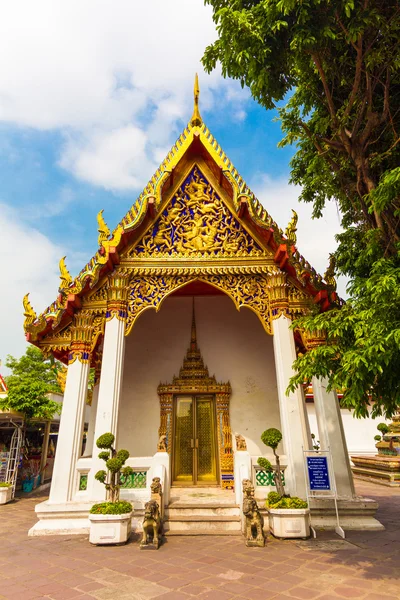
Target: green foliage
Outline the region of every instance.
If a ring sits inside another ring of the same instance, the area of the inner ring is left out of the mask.
[[[275,504],[281,499],[281,498],[280,494],[274,491],[270,491],[267,497],[267,501],[268,505]]]
[[[304,509],[308,507],[307,502],[297,497],[279,497],[279,499],[274,502],[269,500],[269,495],[266,504],[266,508],[277,509]]]
[[[129,466],[126,466],[121,470],[121,474],[126,478],[133,474],[134,472],[133,468]]]
[[[261,438],[262,442],[267,446],[275,450],[282,439],[282,435],[280,431],[278,429],[274,428],[269,428],[262,433]]]
[[[218,39],[206,49],[202,63],[209,72],[220,62],[223,75],[237,79],[249,88],[254,98],[267,109],[277,109],[284,136],[280,146],[295,145],[296,151],[291,163],[291,182],[301,186],[300,200],[313,203],[313,217],[320,217],[327,202],[335,201],[342,218],[343,232],[337,236],[339,244],[335,254],[338,273],[348,275],[350,299],[340,313],[336,310],[298,320],[293,327],[327,332],[328,345],[311,351],[295,362],[298,378],[292,379],[290,389],[313,376],[329,378],[329,389],[344,389],[343,405],[354,410],[356,416],[366,416],[371,403],[375,414],[392,415],[400,403],[400,380],[397,375],[400,358],[400,112],[397,107],[400,84],[399,52],[400,16],[398,0],[373,0],[356,3],[351,0],[204,0],[212,6]]]
[[[98,458],[99,458],[106,461],[108,460],[110,456],[110,452],[108,451],[103,451],[98,454]]]
[[[380,442],[382,439],[383,438],[379,435],[375,435],[374,438],[375,441]]]
[[[130,502],[124,501],[119,501],[117,502],[107,502],[95,504],[91,507],[90,512],[92,514],[101,514],[108,515],[106,514],[117,515],[126,514],[132,512],[132,506]]]
[[[7,482],[0,482],[0,487],[7,487],[7,488],[12,486],[12,484]]]
[[[378,431],[380,431],[383,435],[389,432],[389,428],[387,424],[385,423],[379,423],[377,427]]]
[[[116,457],[124,463],[129,457],[129,451],[125,450],[126,449],[122,449],[118,451]]]
[[[263,469],[268,472],[272,472],[273,471],[273,467],[270,461],[267,459],[263,457],[259,457],[257,460],[258,465]]]
[[[329,379],[328,390],[343,390],[342,406],[354,410],[355,417],[368,417],[368,410],[372,405],[372,415],[389,417],[395,413],[400,402],[400,379],[398,375],[400,360],[400,260],[383,258],[376,261],[367,276],[355,278],[350,287],[351,296],[340,310],[335,309],[317,315],[296,320],[292,325],[311,332],[321,330],[326,332],[327,344],[311,350],[298,358],[293,367],[298,374],[291,379],[289,389],[292,389],[315,376]]]
[[[61,404],[48,398],[49,392],[62,392],[57,382],[57,371],[60,367],[60,363],[46,359],[40,350],[33,346],[28,346],[25,355],[18,359],[8,355],[6,361],[6,366],[11,370],[11,374],[5,378],[8,388],[8,394],[5,398],[0,400],[0,410],[12,410],[23,413],[28,420],[35,418],[50,420],[57,414],[61,413]]]
[[[106,463],[107,469],[113,473],[117,473],[121,469],[123,465],[123,461],[116,457],[108,459]]]
[[[106,475],[107,475],[105,470],[99,470],[95,475],[95,479],[101,482],[102,483],[104,483],[106,479]]]
[[[98,448],[111,449],[115,439],[115,436],[111,433],[106,433],[104,434],[103,434],[97,439],[96,444]]]

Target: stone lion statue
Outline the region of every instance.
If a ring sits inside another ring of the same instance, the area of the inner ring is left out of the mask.
[[[246,546],[257,546],[264,547],[265,543],[264,532],[263,533],[264,520],[261,514],[254,496],[254,488],[249,480],[243,480],[243,490],[244,494],[243,507],[243,513],[245,517],[245,528]]]
[[[145,513],[143,523],[143,536],[140,544],[142,547],[151,544],[157,549],[158,549],[160,543],[162,532],[162,522],[158,502],[151,500],[145,504]]]
[[[152,480],[151,487],[150,485],[152,494],[160,494],[162,493],[162,489],[161,480],[159,477],[154,477]]]

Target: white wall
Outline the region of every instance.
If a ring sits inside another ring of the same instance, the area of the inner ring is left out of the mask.
[[[342,408],[341,413],[349,454],[369,454],[373,455],[377,454],[375,443],[374,436],[378,434],[377,425],[382,422],[389,424],[390,422],[381,417],[375,419],[369,418],[358,419],[353,417],[353,413],[347,409]],[[315,408],[313,403],[307,403],[307,409],[310,425],[311,432],[315,434],[318,440],[318,429],[315,414]]]
[[[266,449],[260,440],[261,433],[268,427],[280,427],[279,412],[272,339],[264,330],[256,315],[248,309],[237,311],[232,301],[227,296],[203,296],[195,299],[198,344],[211,376],[214,372],[219,382],[230,381],[232,387],[231,408],[231,428],[246,437],[250,454],[255,455],[265,454]],[[118,447],[127,448],[132,456],[152,456],[156,451],[160,413],[157,387],[160,382],[170,383],[174,374],[178,375],[190,340],[192,305],[192,297],[172,297],[165,300],[159,313],[149,309],[139,318],[127,340],[118,433]]]

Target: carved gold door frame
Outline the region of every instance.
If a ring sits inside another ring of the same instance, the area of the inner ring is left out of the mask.
[[[173,485],[180,486],[212,486],[219,485],[220,478],[219,473],[215,396],[206,394],[196,394],[194,395],[180,395],[175,397],[174,402],[173,434],[172,447],[172,477]]]

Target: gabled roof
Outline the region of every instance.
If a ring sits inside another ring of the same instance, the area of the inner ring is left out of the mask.
[[[184,157],[201,156],[233,204],[238,219],[249,224],[272,253],[275,264],[281,269],[297,280],[323,311],[340,301],[335,291],[336,287],[332,267],[325,273],[325,282],[296,248],[296,212],[284,233],[252,192],[202,120],[198,108],[198,88],[195,84],[195,106],[193,116],[164,160],[135,202],[111,234],[102,217],[102,211],[98,214],[99,232],[99,249],[73,280],[65,265],[64,258],[60,262],[60,275],[61,283],[56,300],[38,317],[29,302],[28,293],[23,300],[25,320],[24,327],[29,342],[37,343],[49,332],[58,328],[65,319],[70,319],[74,312],[80,308],[82,298],[90,292],[98,282],[120,262],[120,255],[146,228],[158,214],[165,193],[169,191],[181,174],[180,170]]]

